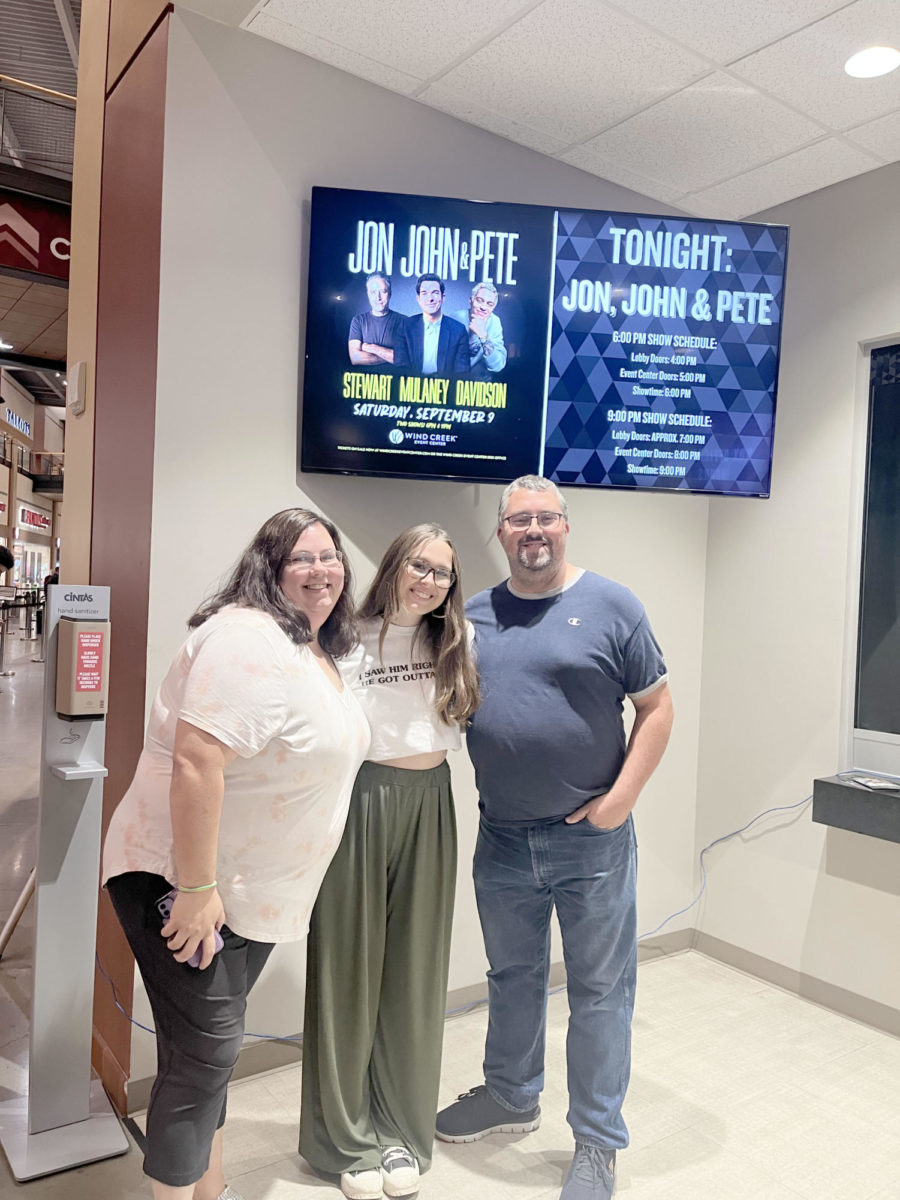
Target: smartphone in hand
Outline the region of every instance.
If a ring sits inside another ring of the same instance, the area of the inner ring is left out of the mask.
[[[175,898],[179,894],[177,888],[174,888],[158,900],[156,906],[162,918],[163,924],[167,923],[170,918],[172,908]],[[190,967],[198,968],[202,957],[202,948],[198,947],[192,956],[186,962]],[[215,944],[214,953],[218,953],[225,945],[218,928],[214,932]]]

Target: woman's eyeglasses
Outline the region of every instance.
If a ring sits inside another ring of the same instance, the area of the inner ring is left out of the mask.
[[[408,558],[406,562],[407,571],[416,578],[423,581],[431,574],[434,580],[435,586],[445,590],[450,588],[455,580],[456,576],[454,571],[439,567],[435,568],[425,561],[418,558]]]
[[[285,559],[286,565],[302,569],[312,569],[318,563],[325,568],[335,568],[343,563],[343,552],[335,550],[327,550],[319,554],[307,552],[300,552]]]

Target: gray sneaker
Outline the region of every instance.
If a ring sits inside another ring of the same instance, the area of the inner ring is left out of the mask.
[[[480,1085],[458,1096],[457,1101],[437,1114],[436,1123],[436,1136],[443,1141],[457,1143],[474,1142],[494,1133],[526,1133],[537,1129],[540,1124],[540,1106],[521,1112],[516,1112],[501,1105],[490,1095],[485,1085]]]
[[[576,1142],[576,1148],[570,1169],[560,1195],[560,1200],[610,1200],[615,1190],[615,1171],[616,1151]]]

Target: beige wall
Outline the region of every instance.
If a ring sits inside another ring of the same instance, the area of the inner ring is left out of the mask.
[[[58,453],[64,451],[65,431],[65,422],[52,416],[49,410],[45,410],[43,446],[41,448],[50,453]]]
[[[391,537],[414,520],[437,519],[448,524],[460,547],[468,594],[503,577],[506,564],[492,535],[499,487],[305,475],[296,472],[296,403],[305,309],[304,280],[310,188],[316,184],[647,211],[655,203],[245,33],[176,13],[172,25],[168,85],[147,696],[156,687],[183,635],[189,610],[223,573],[264,518],[286,505],[309,504],[331,515],[347,536],[359,580],[364,583]],[[625,582],[644,599],[669,659],[679,714],[671,752],[641,802],[638,820],[642,867],[639,919],[647,929],[689,900],[693,887],[694,815],[708,499],[571,491],[573,557],[580,564]],[[461,844],[458,904],[451,967],[451,989],[482,983],[485,964],[469,874],[477,807],[470,769],[463,753],[453,761]],[[247,1027],[258,1032],[295,1033],[301,1026],[303,946],[279,947],[251,1002]],[[152,1074],[152,1040],[135,1033],[133,1076]],[[390,154],[371,144],[366,131],[372,124],[394,131]],[[136,991],[136,1016],[145,1003]]]
[[[16,381],[13,373],[3,370],[0,373],[0,398],[4,403],[4,414],[0,420],[0,432],[17,440],[21,444],[29,447],[34,443],[35,425],[35,404],[32,398]],[[9,423],[4,415],[7,407],[28,423],[31,433],[27,435]]]
[[[791,225],[786,307],[771,500],[763,504],[715,503],[710,508],[700,752],[698,847],[770,806],[792,804],[812,792],[812,779],[843,768],[841,726],[844,693],[851,682],[844,669],[845,631],[855,628],[852,592],[860,567],[853,554],[854,485],[863,473],[855,424],[866,408],[860,344],[890,336],[900,343],[900,164],[870,173],[762,214],[760,218]],[[812,824],[808,807],[799,817],[772,817],[753,835],[713,852],[703,931],[784,966],[892,1007],[900,1008],[897,942],[900,925],[900,845]]]

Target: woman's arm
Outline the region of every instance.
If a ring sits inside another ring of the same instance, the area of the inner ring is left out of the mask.
[[[216,880],[218,832],[224,789],[224,767],[236,757],[236,753],[210,734],[182,720],[177,721],[175,737],[170,802],[176,871],[181,887],[198,887]],[[170,919],[161,929],[177,962],[186,962],[202,944],[201,969],[208,967],[214,956],[214,930],[226,919],[217,888],[195,893],[180,892],[174,901]]]

